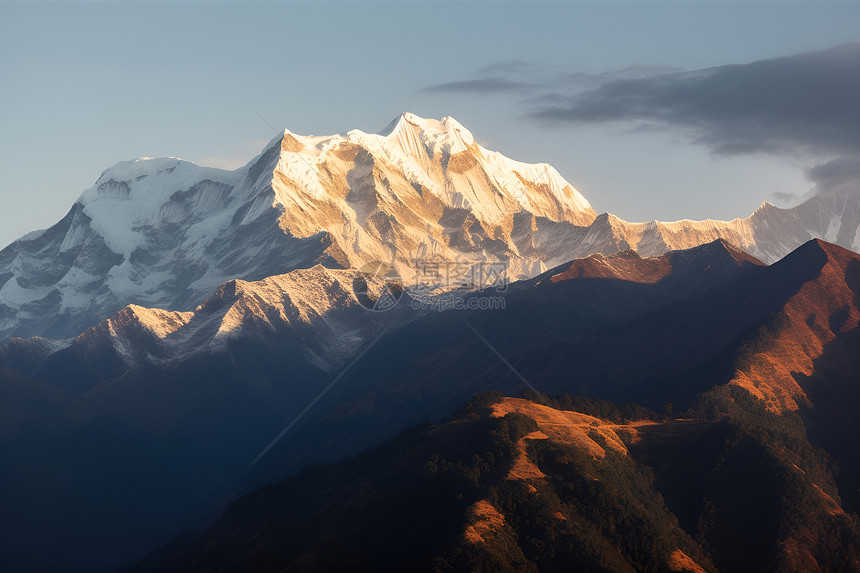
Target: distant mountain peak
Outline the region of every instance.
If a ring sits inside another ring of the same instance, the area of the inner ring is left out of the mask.
[[[775,412],[793,411],[804,405],[810,406],[808,394],[810,387],[798,381],[814,372],[817,361],[836,336],[860,327],[860,312],[856,306],[860,296],[860,255],[820,239],[811,239],[768,268],[768,291],[776,291],[792,284],[783,305],[753,337],[747,344],[748,352],[739,364],[731,383],[743,387],[766,404],[767,408]]]
[[[625,250],[614,254],[608,255],[597,253],[581,259],[577,259],[547,273],[548,278],[551,283],[555,283],[567,280],[585,278],[593,278],[614,279],[640,283],[655,283],[666,277],[671,271],[671,266],[666,256],[643,258],[633,250]]]
[[[426,119],[408,112],[401,113],[386,129],[379,133],[391,141],[399,144],[405,153],[410,153],[414,148],[410,139],[416,137],[420,138],[422,143],[434,154],[440,152],[451,156],[471,149],[476,150],[475,141],[471,132],[455,119],[449,116],[438,119]]]
[[[573,260],[547,272],[535,279],[538,283],[548,280],[551,284],[573,279],[589,278],[612,279],[645,284],[661,282],[665,279],[692,281],[692,284],[700,284],[709,282],[703,277],[709,277],[717,283],[727,280],[742,270],[754,266],[765,266],[762,262],[722,239],[718,239],[709,243],[686,249],[669,251],[659,256],[643,257],[631,248],[611,254],[595,253],[583,258]]]
[[[401,129],[407,129],[414,128],[431,133],[444,133],[459,132],[462,137],[471,143],[474,139],[470,131],[464,127],[461,123],[451,116],[446,116],[439,119],[427,119],[410,112],[402,112],[386,127],[378,134],[388,137],[394,134]]]
[[[193,163],[176,157],[162,157],[158,158],[146,157],[140,157],[130,160],[120,161],[103,171],[96,184],[112,179],[119,181],[129,181],[165,171],[174,169],[182,163],[188,163],[194,165]]]
[[[795,269],[811,269],[817,271],[828,262],[832,255],[836,252],[830,249],[831,245],[817,238],[813,238],[805,242],[774,265],[786,267],[790,266]]]
[[[858,255],[841,246],[824,240],[820,238],[812,238],[807,244],[809,249],[819,249],[829,255],[841,257],[847,255],[851,256],[852,258]]]
[[[718,238],[711,242],[707,243],[684,250],[689,257],[701,256],[718,257],[725,254],[739,265],[748,264],[758,266],[765,266],[763,262],[744,251],[723,238]],[[668,252],[667,255],[672,256],[672,254],[682,252],[677,250]]]

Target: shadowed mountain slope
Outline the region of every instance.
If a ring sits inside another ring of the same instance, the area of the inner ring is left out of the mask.
[[[574,261],[500,291],[493,289],[465,295],[465,301],[499,298],[504,308],[434,312],[431,308],[413,308],[407,295],[393,311],[369,313],[357,303],[346,271],[316,267],[252,283],[231,280],[193,313],[130,307],[86,333],[63,351],[37,339],[12,341],[0,350],[5,365],[31,368],[45,379],[34,383],[43,391],[69,397],[100,413],[81,422],[86,432],[117,434],[90,460],[85,433],[50,431],[47,438],[65,445],[57,465],[75,456],[80,475],[102,475],[103,458],[115,447],[135,453],[118,438],[130,434],[147,453],[139,456],[142,474],[182,467],[166,504],[160,481],[118,480],[111,489],[75,488],[74,482],[54,484],[51,499],[64,499],[71,512],[114,504],[114,496],[127,496],[126,517],[141,503],[149,512],[134,543],[161,539],[199,522],[237,494],[286,477],[310,463],[335,460],[376,445],[423,420],[440,421],[472,394],[494,388],[515,396],[529,384],[546,393],[568,392],[621,404],[633,402],[660,412],[695,409],[697,419],[715,423],[745,400],[775,420],[792,420],[788,450],[804,451],[795,438],[808,422],[814,446],[829,451],[848,472],[827,478],[830,468],[807,468],[803,459],[781,457],[818,476],[813,482],[850,511],[857,474],[850,457],[857,445],[847,411],[855,399],[858,269],[860,255],[817,241],[809,242],[778,263],[767,267],[722,241],[648,259],[629,252]],[[34,428],[13,432],[2,454],[23,473],[3,492],[3,504],[22,499],[16,510],[37,532],[53,526],[62,540],[73,525],[37,511],[40,481],[27,481],[27,471],[48,471],[29,455]],[[93,521],[74,528],[90,544],[52,549],[70,560],[109,544],[114,533],[129,542],[130,529],[119,529],[103,513],[93,512]],[[13,383],[4,399],[24,413],[41,407],[21,398],[37,386]],[[757,434],[750,451],[774,455],[766,439]],[[782,353],[791,356],[783,372],[764,368]],[[288,424],[290,429],[253,468],[252,462]],[[338,336],[355,345],[339,355]],[[684,524],[693,520],[669,504]],[[133,471],[137,462],[132,454],[124,471]]]
[[[668,402],[677,410],[692,406],[697,396],[715,386],[729,383],[750,390],[774,412],[794,411],[799,403],[809,405],[794,377],[808,374],[823,345],[836,335],[828,326],[814,330],[810,318],[814,306],[821,317],[841,313],[854,295],[843,273],[860,255],[813,240],[768,268],[734,256],[736,251],[718,243],[649,260],[623,253],[607,259],[597,257],[563,266],[529,282],[513,284],[505,297],[505,309],[442,313],[417,320],[382,338],[344,377],[319,407],[319,413],[292,437],[258,469],[264,481],[318,459],[331,459],[390,437],[393,428],[441,417],[473,393],[495,388],[512,394],[527,388],[520,376],[543,392],[567,392],[623,403],[634,402],[662,412]],[[592,267],[599,260],[603,275],[637,269],[635,281],[583,276],[556,281],[572,268]],[[758,367],[771,356],[791,355],[784,369],[772,371]],[[647,273],[671,263],[674,272],[657,281]],[[848,381],[859,373],[848,369],[835,375]],[[852,305],[845,323],[849,326],[857,307]],[[499,355],[516,369],[516,373],[499,359]],[[499,293],[489,292],[473,295],[489,297]]]
[[[370,451],[333,465],[311,466],[288,480],[267,486],[238,500],[204,532],[178,538],[141,562],[135,571],[320,571],[346,568],[381,571],[692,571],[848,570],[860,564],[860,532],[855,521],[808,474],[777,453],[778,443],[763,441],[759,432],[732,417],[719,421],[661,421],[653,419],[603,419],[593,415],[490,393],[475,397],[450,420],[438,425],[417,427]],[[704,495],[693,503],[675,506],[699,487]],[[606,407],[580,399],[578,403],[589,409]],[[760,426],[780,427],[775,415]],[[804,467],[821,469],[807,460]],[[681,470],[690,482],[679,481]]]

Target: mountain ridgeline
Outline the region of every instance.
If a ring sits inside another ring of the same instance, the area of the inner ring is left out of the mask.
[[[860,255],[813,240],[770,267],[721,240],[707,245],[645,259],[632,251],[577,259],[506,289],[473,292],[466,297],[505,297],[504,309],[422,312],[406,307],[378,314],[362,309],[352,294],[319,314],[299,298],[287,278],[234,285],[190,315],[121,313],[65,349],[37,340],[4,346],[2,441],[9,476],[3,488],[5,554],[13,568],[51,569],[72,563],[96,569],[132,560],[177,534],[200,527],[237,495],[296,474],[305,466],[373,450],[336,466],[320,466],[241,500],[211,530],[173,542],[140,564],[143,570],[184,569],[190,560],[213,569],[226,558],[263,570],[294,562],[309,570],[323,570],[341,557],[382,569],[552,570],[568,562],[603,570],[679,567],[695,570],[851,569],[856,563],[856,513],[860,507],[856,456],[860,431],[845,405],[857,403],[860,371]],[[495,451],[493,419],[513,414],[536,417],[566,411],[578,430],[560,434],[537,418],[540,434]],[[472,394],[492,390],[514,397],[529,389],[522,378],[545,394],[528,396],[535,406],[505,398],[510,411],[467,423],[450,417]],[[349,322],[348,339],[375,338],[320,399],[318,394],[338,373],[326,343]],[[440,443],[413,456],[406,451],[441,429],[425,427],[397,439],[398,433],[427,419],[450,429],[455,451]],[[204,350],[152,357],[177,341],[152,336],[164,320],[178,333],[198,321],[186,338]],[[378,495],[367,489],[349,514],[324,518],[342,504],[321,501],[334,491],[352,500],[351,488],[380,479]],[[393,552],[359,535],[352,543],[345,537],[378,526],[404,549]],[[337,301],[338,271],[319,270],[305,277]],[[246,534],[259,519],[271,524],[262,537],[299,534],[285,547]],[[256,456],[313,401],[313,408],[254,465]],[[624,534],[644,517],[621,508],[647,507],[648,527]],[[447,468],[431,488],[426,461]],[[428,504],[436,514],[411,530],[402,523],[425,515]],[[331,539],[343,540],[342,552],[324,550]],[[595,477],[610,489],[581,488]],[[95,372],[92,366],[109,364],[118,370]],[[597,462],[594,443],[609,454]],[[259,496],[277,491],[277,501]]]
[[[310,466],[291,479],[259,489],[232,504],[222,517],[198,535],[174,541],[139,564],[135,571],[242,570],[267,571],[329,571],[345,569],[375,571],[681,571],[854,570],[860,563],[860,530],[856,518],[843,512],[824,460],[804,439],[798,419],[782,419],[739,397],[731,414],[721,419],[671,420],[641,408],[612,408],[609,403],[565,396],[551,401],[532,392],[526,401],[490,393],[476,396],[446,422],[412,428],[373,450],[332,465]]]
[[[305,137],[285,131],[244,167],[228,173],[176,159],[140,159],[106,170],[60,223],[0,250],[0,566],[5,571],[329,571],[848,571],[860,570],[860,422],[860,269],[858,196],[816,197],[790,210],[765,204],[746,220],[631,224],[595,211],[551,166],[522,164],[484,148],[452,117],[436,121],[404,113],[382,132]],[[466,282],[418,267],[474,269],[495,264],[502,282]],[[391,309],[374,306],[391,294]]]
[[[253,281],[319,265],[331,269],[356,268],[375,259],[392,263],[407,283],[416,281],[416,261],[476,265],[501,262],[508,280],[527,279],[574,258],[632,250],[647,257],[724,239],[767,263],[775,262],[811,238],[820,238],[853,250],[860,249],[860,195],[817,196],[790,210],[765,203],[746,220],[627,223],[608,213],[597,215],[586,199],[547,164],[523,164],[480,146],[468,130],[451,117],[431,121],[405,112],[378,135],[357,131],[331,136],[303,136],[287,131],[270,142],[259,156],[233,172],[203,167],[176,158],[142,159],[122,162],[104,171],[93,187],[83,193],[65,217],[47,230],[30,233],[0,251],[0,343],[17,336],[69,339],[130,304],[169,311],[192,311],[224,283],[235,279]]]

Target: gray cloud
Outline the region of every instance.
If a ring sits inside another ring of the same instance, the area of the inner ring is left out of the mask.
[[[833,192],[840,193],[851,191],[860,191],[860,155],[854,155],[837,158],[817,166],[807,171],[807,177],[816,184],[817,191],[827,193]]]
[[[809,198],[814,194],[806,193],[806,194],[778,191],[771,193],[771,197],[780,207],[789,207],[797,205]]]
[[[520,60],[509,60],[511,61],[498,62],[485,66],[478,71],[478,75],[514,74],[525,73],[529,72],[534,66],[528,62]]]
[[[743,65],[729,65],[689,72],[654,73],[635,78],[613,79],[566,98],[564,102],[541,104],[537,101],[529,116],[544,122],[586,122],[631,121],[646,125],[686,130],[696,142],[707,146],[717,153],[726,155],[760,152],[782,154],[805,152],[839,154],[860,153],[860,44],[854,43],[825,50],[759,61]]]
[[[628,79],[643,79],[652,78],[658,75],[682,71],[678,68],[660,65],[634,64],[622,69],[605,70],[597,73],[588,73],[578,72],[563,74],[557,83],[575,90],[599,87],[612,81]]]
[[[518,61],[494,63],[479,70],[476,79],[446,83],[426,88],[430,91],[480,94],[502,92],[520,95],[519,103],[528,118],[549,125],[616,122],[626,122],[632,131],[669,130],[688,134],[691,141],[721,155],[765,153],[821,163],[806,172],[819,194],[852,189],[860,191],[860,41],[823,50],[751,62],[690,71],[655,65],[633,65],[626,68],[595,73],[574,73],[557,67]],[[808,195],[775,194],[782,201],[798,200]]]
[[[500,77],[490,77],[470,80],[450,82],[437,85],[426,88],[426,91],[468,92],[479,93],[504,92],[515,91],[530,87],[529,83],[515,81]]]
[[[476,73],[474,79],[448,82],[428,87],[425,91],[439,91],[484,93],[499,91],[526,91],[531,99],[523,100],[524,104],[540,105],[554,104],[565,105],[570,103],[570,92],[578,92],[606,84],[612,80],[651,77],[656,74],[677,71],[679,69],[666,66],[640,64],[632,65],[622,69],[607,70],[596,73],[570,72],[557,66],[550,66],[515,60],[494,63],[480,68]]]

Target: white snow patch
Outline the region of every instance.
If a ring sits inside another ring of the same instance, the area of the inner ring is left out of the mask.
[[[0,304],[4,304],[13,308],[18,308],[23,305],[44,298],[53,289],[50,286],[27,289],[20,286],[17,280],[13,277],[4,284],[0,290]]]
[[[827,229],[824,234],[824,240],[832,243],[836,242],[842,222],[842,217],[838,214],[832,217],[830,221]]]
[[[120,162],[103,173],[94,187],[84,192],[78,201],[85,206],[84,213],[92,219],[92,226],[104,239],[109,249],[128,258],[136,248],[146,247],[144,235],[135,229],[157,224],[163,206],[175,192],[188,189],[204,179],[231,185],[235,185],[239,171],[232,172],[208,167],[201,167],[193,163],[176,158],[141,158],[131,161]],[[99,186],[115,184],[110,181],[124,183],[130,189],[127,197],[119,197],[115,194],[99,196]]]

